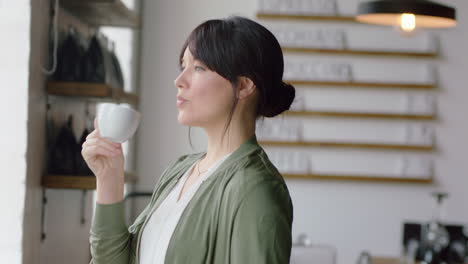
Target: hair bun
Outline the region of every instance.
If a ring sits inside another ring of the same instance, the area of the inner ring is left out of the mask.
[[[259,114],[266,117],[273,117],[280,114],[289,109],[295,97],[295,89],[292,85],[285,83],[281,81],[277,88],[276,86],[271,90],[275,93],[269,98],[267,98],[266,104],[262,110]]]

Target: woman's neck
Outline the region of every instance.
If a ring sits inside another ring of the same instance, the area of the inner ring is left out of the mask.
[[[234,151],[238,148],[249,139],[255,135],[255,120],[251,120],[249,121],[244,119],[243,122],[237,119],[233,119],[229,127],[225,132],[224,126],[219,126],[218,128],[204,129],[207,134],[208,138],[208,142],[206,155],[203,159],[203,164],[211,164],[215,162],[224,156]]]

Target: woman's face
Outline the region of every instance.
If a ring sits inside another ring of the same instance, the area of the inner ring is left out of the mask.
[[[204,127],[224,125],[227,120],[232,104],[233,93],[232,84],[226,79],[221,76],[217,73],[208,69],[202,62],[195,59],[187,47],[184,53],[181,66],[181,72],[174,82],[178,90],[176,104],[179,111],[178,118],[178,122],[184,125]]]

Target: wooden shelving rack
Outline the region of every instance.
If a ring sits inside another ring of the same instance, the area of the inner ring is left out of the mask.
[[[281,14],[265,13],[261,13],[261,12],[256,14],[256,17],[259,19],[292,20],[312,21],[327,22],[337,22],[354,23],[358,23],[363,24],[359,22],[352,16],[339,16],[317,15],[313,15],[291,14]]]
[[[47,188],[62,189],[88,189],[86,190],[96,189],[96,179],[94,175],[86,176],[61,175],[46,175],[42,177],[42,186]],[[133,173],[127,172],[125,175],[125,182],[134,182],[137,180],[137,176]]]
[[[429,114],[408,114],[386,113],[382,113],[360,112],[343,112],[321,111],[288,111],[283,114],[289,116],[315,117],[321,117],[346,118],[371,119],[378,119],[401,120],[426,121],[432,121],[436,119],[435,115]]]
[[[437,57],[437,53],[433,52],[425,52],[403,51],[399,51],[395,50],[391,51],[379,50],[372,50],[338,49],[316,48],[293,47],[283,46],[282,48],[283,52],[296,53],[316,54],[331,55],[342,55],[365,56],[375,56],[396,57],[417,58],[432,59]]]
[[[258,142],[264,146],[289,147],[309,147],[332,148],[343,148],[372,149],[386,150],[405,151],[414,151],[429,152],[434,151],[434,146],[428,145],[416,145],[402,144],[366,143],[337,142],[311,141],[278,141],[262,140]]]
[[[293,85],[314,86],[324,86],[347,87],[370,88],[375,88],[398,89],[409,89],[424,90],[428,90],[435,89],[437,85],[430,83],[400,83],[378,82],[371,82],[349,81],[325,81],[303,80],[285,80],[285,82]]]
[[[81,97],[95,99],[99,99],[99,101],[126,102],[134,105],[138,105],[139,97],[135,94],[122,92],[121,90],[113,88],[110,85],[98,83],[61,82],[48,82],[47,87],[47,93],[50,95],[76,97]],[[94,175],[86,176],[62,175],[44,175],[42,178],[42,186],[47,188],[66,189],[96,189],[96,180]],[[137,178],[135,174],[131,173],[125,173],[125,182],[135,182]]]
[[[345,181],[373,182],[388,183],[410,183],[425,184],[429,184],[433,183],[433,178],[421,178],[411,177],[405,178],[401,177],[387,176],[379,175],[381,176],[373,175],[355,175],[333,174],[317,174],[313,173],[305,174],[291,174],[285,173],[287,174],[282,174],[284,178],[289,179],[301,179],[322,180]]]
[[[323,48],[299,47],[284,45],[282,49],[284,53],[295,53],[321,55],[346,56],[356,56],[397,57],[405,59],[434,59],[438,57],[438,53],[434,51],[377,50],[344,48]],[[274,141],[260,140],[259,143],[264,146],[289,147],[349,148],[379,150],[431,152],[435,150],[435,146],[425,145],[391,144],[367,143],[304,141]],[[437,84],[433,83],[378,82],[372,81],[335,81],[299,80],[286,80],[284,81],[296,86],[306,86],[306,88],[313,88],[317,86],[343,88],[364,88],[377,89],[408,90],[429,91],[437,89]],[[283,114],[286,116],[311,117],[368,119],[400,120],[421,121],[432,121],[437,118],[434,114],[385,113],[371,112],[349,112],[335,111],[303,110],[301,111],[288,111]],[[293,174],[286,173],[282,175],[287,179],[305,179],[335,181],[348,181],[390,183],[427,184],[433,183],[433,178],[421,177],[402,177],[386,175],[368,175],[334,174],[315,173]],[[336,23],[350,23],[370,26],[356,20],[354,16],[328,15],[286,14],[258,12],[255,16],[259,19],[299,21],[303,22]]]
[[[95,83],[66,82],[48,82],[47,86],[47,90],[48,94],[52,95],[61,96],[73,96],[106,99],[110,101],[126,102],[137,106],[139,99],[138,95],[130,93],[123,92],[119,89],[116,89],[107,84]]]
[[[372,257],[371,258],[371,263],[376,264],[402,264],[401,257],[384,257],[374,256]],[[415,260],[414,264],[422,264],[426,262],[416,261]],[[468,264],[466,261],[465,264]]]
[[[59,3],[72,14],[92,26],[103,26],[124,27],[139,28],[141,23],[139,17],[135,12],[131,10],[120,0],[63,0]]]

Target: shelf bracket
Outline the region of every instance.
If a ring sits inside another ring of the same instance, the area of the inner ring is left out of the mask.
[[[86,206],[86,200],[87,190],[83,189],[85,190],[82,190],[81,202],[80,215],[80,224],[83,226],[86,222],[85,212]]]
[[[47,199],[46,192],[46,188],[42,188],[42,196],[41,215],[41,242],[44,242],[46,238],[46,232],[45,221],[46,209]]]

